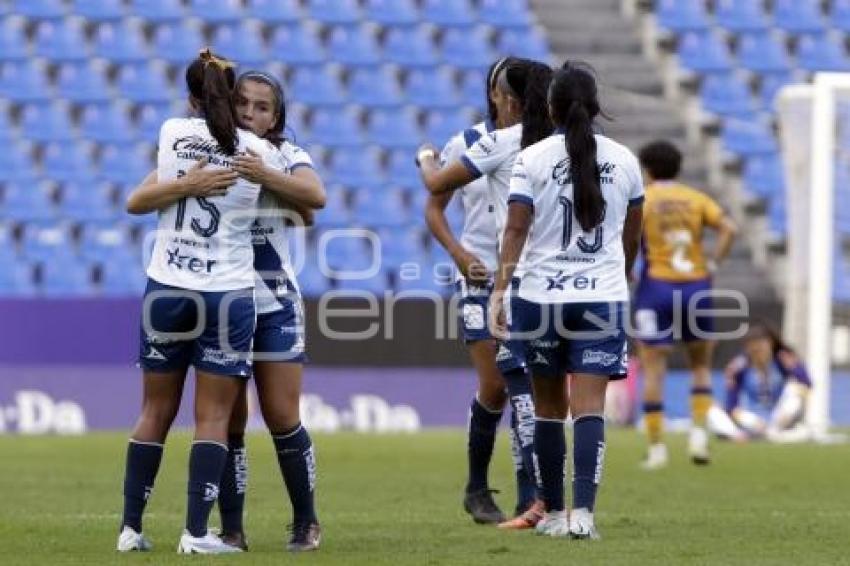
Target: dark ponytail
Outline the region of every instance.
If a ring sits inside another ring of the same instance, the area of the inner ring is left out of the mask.
[[[589,232],[595,228],[602,222],[605,212],[605,201],[601,191],[600,178],[597,162],[597,146],[593,129],[593,120],[600,112],[596,82],[591,68],[586,65],[567,61],[554,75],[549,92],[549,103],[555,125],[564,130],[566,147],[570,165],[570,175],[574,192],[574,212],[583,230]]]
[[[554,129],[548,110],[548,90],[553,74],[551,67],[545,64],[535,61],[529,61],[525,63],[524,76],[524,87],[521,92],[520,98],[523,106],[522,117],[522,132],[521,145],[523,149],[540,141],[550,136]],[[510,83],[510,72],[507,77]]]
[[[232,63],[213,54],[208,48],[202,50],[198,58],[190,64],[186,72],[186,79],[189,92],[197,101],[211,134],[215,138],[223,153],[230,155],[235,154],[238,143],[236,120],[233,104],[233,94],[235,83],[235,74]]]

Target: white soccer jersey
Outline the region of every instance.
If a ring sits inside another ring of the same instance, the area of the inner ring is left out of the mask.
[[[462,162],[477,178],[483,176],[487,179],[497,233],[497,238],[500,243],[507,216],[507,204],[512,168],[515,160],[521,149],[522,124],[517,124],[508,128],[497,130],[483,136],[469,148],[461,158]]]
[[[469,183],[459,190],[464,210],[464,223],[460,242],[463,247],[478,257],[488,270],[493,272],[497,269],[498,259],[498,230],[495,218],[495,208],[490,195],[487,179],[479,178]],[[483,136],[487,135],[489,130],[486,124],[483,122],[454,136],[446,145],[441,154],[441,163],[444,165],[461,158],[470,147]]]
[[[644,192],[640,167],[636,158],[626,147],[604,136],[595,135],[602,191],[606,204],[604,220],[591,234],[582,230],[574,213],[574,189],[569,177],[569,162],[563,134],[556,134],[523,150],[518,156],[511,179],[510,202],[518,201],[533,206],[533,222],[517,270],[522,273],[518,295],[524,299],[540,303],[602,302],[625,301],[629,299],[622,242],[622,232],[628,207],[642,203]]]
[[[222,196],[207,198],[201,197],[185,198],[160,211],[156,238],[147,272],[148,276],[160,283],[180,288],[201,291],[226,291],[254,287],[253,252],[251,242],[251,227],[255,219],[257,202],[260,191],[260,185],[240,179]],[[197,118],[177,118],[166,120],[160,131],[157,168],[158,180],[167,180],[180,177],[201,159],[207,157],[210,169],[231,167],[231,157],[223,153],[209,131],[205,121]],[[274,146],[245,130],[238,130],[237,153],[245,152],[249,148],[261,156],[265,163],[272,163]]]
[[[260,196],[257,219],[252,227],[252,237],[254,249],[254,267],[256,271],[255,301],[258,315],[279,310],[283,307],[276,297],[286,296],[291,299],[300,292],[291,263],[289,249],[289,232],[295,228],[287,223],[287,213],[291,214],[270,191],[262,191]],[[313,167],[313,163],[307,152],[285,140],[276,154],[275,167],[282,171],[289,173],[301,167]]]

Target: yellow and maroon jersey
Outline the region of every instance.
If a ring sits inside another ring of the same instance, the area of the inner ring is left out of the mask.
[[[702,246],[703,228],[707,226],[718,228],[724,215],[722,208],[712,199],[701,191],[676,182],[656,182],[647,187],[645,200],[643,237],[642,242],[645,264],[644,272],[652,278],[668,281],[691,281],[708,278],[709,274]]]

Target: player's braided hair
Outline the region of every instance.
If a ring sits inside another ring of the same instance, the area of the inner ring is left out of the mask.
[[[275,123],[263,137],[279,148],[285,139],[284,130],[286,126],[286,103],[283,88],[280,82],[274,77],[268,73],[262,71],[252,70],[240,75],[236,83],[236,87],[237,93],[242,83],[248,80],[262,83],[268,85],[272,90],[275,99],[274,103],[278,113]]]
[[[554,75],[549,92],[549,102],[554,123],[565,130],[565,140],[569,161],[570,176],[574,190],[574,199],[575,215],[584,231],[591,231],[603,221],[605,210],[605,201],[602,194],[597,161],[597,146],[592,125],[594,119],[601,111],[598,99],[597,86],[592,67],[583,63],[567,61]]]
[[[209,48],[204,48],[186,70],[186,81],[190,93],[197,101],[211,134],[215,138],[223,152],[228,155],[234,155],[238,143],[235,114],[233,104],[233,91],[235,83],[234,65],[229,61],[213,54]]]
[[[506,66],[505,77],[508,84],[518,97],[522,105],[522,130],[521,147],[525,148],[538,142],[552,134],[553,127],[547,106],[547,93],[553,74],[552,69],[547,65],[539,62],[526,59],[519,59]]]

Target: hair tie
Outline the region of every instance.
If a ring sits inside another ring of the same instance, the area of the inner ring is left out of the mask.
[[[199,51],[199,58],[205,65],[212,64],[216,66],[221,70],[224,71],[235,67],[234,63],[226,59],[219,57],[212,53],[211,49],[209,47],[205,47]]]

